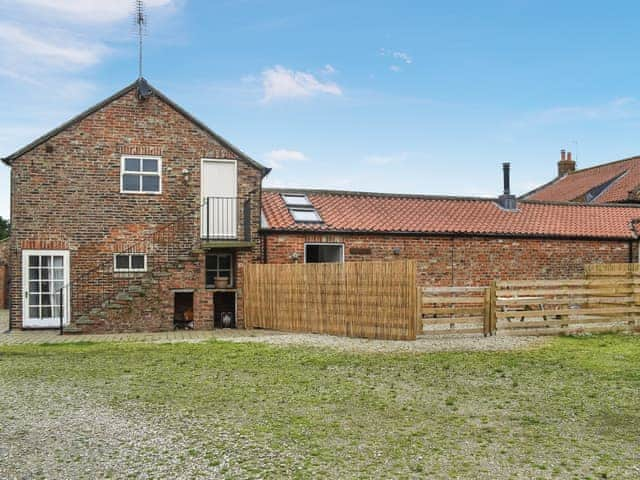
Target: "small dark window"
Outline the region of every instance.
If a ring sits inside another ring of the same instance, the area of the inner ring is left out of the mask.
[[[132,272],[136,271],[139,272],[146,271],[146,254],[116,254],[114,257],[114,271],[119,272]]]
[[[224,277],[228,278],[228,285],[232,286],[234,282],[233,275],[233,257],[231,253],[220,253],[216,254],[211,254],[207,255],[205,264],[206,270],[206,286],[211,287],[215,286],[215,278],[220,277]]]
[[[307,244],[305,247],[305,263],[343,263],[343,245],[339,244]]]

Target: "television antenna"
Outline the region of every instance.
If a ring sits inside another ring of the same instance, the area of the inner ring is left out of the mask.
[[[138,45],[138,61],[139,79],[143,78],[142,77],[142,70],[143,48],[143,39],[144,31],[146,27],[147,23],[143,0],[135,0],[135,9],[134,13],[135,17],[135,24],[137,25]]]

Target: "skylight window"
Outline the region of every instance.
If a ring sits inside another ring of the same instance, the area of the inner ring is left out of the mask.
[[[309,199],[306,194],[296,193],[282,193],[281,196],[295,222],[303,223],[306,222],[322,222],[322,219]]]
[[[322,222],[321,218],[314,208],[290,208],[289,210],[292,216],[296,222]]]
[[[306,195],[302,194],[282,194],[282,197],[286,205],[290,207],[295,206],[302,206],[313,207],[311,202],[309,200]]]

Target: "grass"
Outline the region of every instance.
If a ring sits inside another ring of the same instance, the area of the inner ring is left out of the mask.
[[[34,416],[56,415],[76,402],[88,402],[94,409],[107,408],[119,415],[177,432],[186,447],[171,460],[178,467],[197,459],[203,470],[190,476],[242,478],[636,478],[640,477],[640,336],[605,335],[582,338],[558,338],[540,349],[502,353],[443,353],[415,355],[352,354],[328,350],[214,342],[199,344],[65,344],[0,348],[0,391],[14,392],[17,402]],[[76,459],[61,453],[66,475],[88,462],[96,462],[94,473],[119,477],[121,469],[107,470],[106,453],[89,458],[80,447]],[[148,448],[127,467],[133,476],[161,477],[151,437]],[[8,435],[18,445],[23,440],[14,424],[20,416],[5,409],[0,412],[0,447]],[[64,468],[32,458],[43,477],[54,476],[46,468]],[[96,453],[104,442],[98,429],[93,432]],[[73,427],[64,427],[60,435],[74,435]],[[55,405],[42,408],[43,394]]]

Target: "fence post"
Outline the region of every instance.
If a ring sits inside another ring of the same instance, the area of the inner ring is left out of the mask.
[[[484,312],[483,331],[483,335],[486,336],[491,334],[491,287],[486,287],[484,294]]]
[[[492,281],[489,288],[489,302],[490,306],[489,325],[489,331],[490,335],[495,335],[497,330],[497,315],[496,317],[497,309],[497,296],[496,289],[497,291],[496,281]]]
[[[422,317],[422,287],[418,286],[416,290],[417,290],[416,300],[415,329],[415,336],[422,334],[423,330]]]

